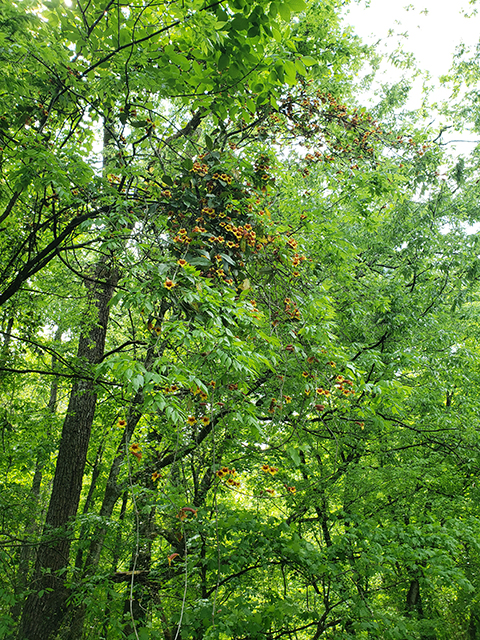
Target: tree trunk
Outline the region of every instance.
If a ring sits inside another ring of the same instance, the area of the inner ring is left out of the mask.
[[[407,611],[417,611],[421,615],[423,614],[422,607],[419,582],[417,578],[411,580],[410,586],[407,595],[406,601]]]
[[[98,364],[103,356],[109,311],[109,305],[118,277],[117,271],[109,269],[103,260],[98,264],[93,278],[88,285],[91,309],[96,312],[96,322],[84,328],[79,340],[78,359],[85,369],[85,377],[74,383],[71,392],[67,412],[63,426],[51,496],[43,534],[43,540],[38,550],[33,582],[34,592],[26,599],[19,632],[18,640],[47,640],[57,632],[64,615],[68,591],[64,584],[65,573],[68,567],[71,541],[71,528],[78,508],[87,453],[96,404],[96,395],[93,378],[89,369],[91,365]]]

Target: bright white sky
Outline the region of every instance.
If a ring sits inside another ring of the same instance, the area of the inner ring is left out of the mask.
[[[371,0],[369,8],[365,7],[365,2],[351,2],[348,6],[347,20],[364,40],[375,42],[381,39],[385,44],[380,48],[389,51],[396,47],[391,44],[403,42],[405,49],[413,52],[422,68],[428,69],[432,76],[438,76],[447,72],[456,46],[461,42],[472,44],[478,42],[480,35],[480,15],[466,19],[464,13],[471,14],[476,7],[465,0],[390,0]],[[387,37],[390,29],[394,31],[396,37]],[[404,33],[408,37],[401,37]]]
[[[465,15],[474,13],[476,6],[480,9],[480,4],[472,4],[467,0],[371,0],[367,8],[364,0],[350,2],[346,8],[345,20],[364,41],[372,44],[377,43],[379,52],[387,54],[392,52],[400,45],[404,51],[413,53],[420,68],[430,73],[435,92],[430,96],[430,102],[445,100],[449,97],[448,89],[440,86],[438,79],[441,75],[448,73],[456,46],[463,42],[470,46],[474,45],[480,40],[480,15],[474,15],[468,19]],[[413,109],[420,108],[422,101],[422,82],[418,79],[411,92],[408,107]],[[385,81],[393,81],[400,78],[402,71],[389,66],[385,68],[383,76]],[[473,148],[471,144],[456,144],[457,152],[466,153]],[[466,140],[469,136],[464,134],[460,137]],[[452,133],[457,140],[458,135]]]
[[[476,2],[471,3],[467,0],[388,0],[371,0],[367,8],[365,0],[357,0],[348,5],[345,19],[365,42],[372,44],[378,43],[379,52],[388,54],[394,51],[401,42],[402,50],[414,53],[419,68],[429,72],[431,79],[430,83],[435,89],[429,100],[429,102],[447,100],[449,96],[448,88],[440,86],[439,77],[448,73],[456,47],[461,43],[474,47],[480,41],[480,15],[472,15],[469,19],[464,15],[474,13]],[[477,142],[478,135],[450,131],[443,135],[443,140],[450,140],[449,150],[455,155],[466,155],[470,153]],[[422,105],[422,82],[418,80],[410,94],[408,108],[417,109]],[[401,73],[387,64],[383,75],[386,82],[400,79]],[[480,222],[466,228],[469,233],[480,233]],[[393,30],[393,35],[389,35],[389,30]],[[480,13],[480,0],[477,5]]]

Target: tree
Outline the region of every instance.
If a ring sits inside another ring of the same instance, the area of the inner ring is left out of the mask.
[[[4,575],[15,576],[5,590],[4,630],[20,639],[100,637],[226,638],[335,637],[427,638],[473,633],[477,610],[474,595],[478,523],[471,478],[477,466],[475,313],[477,240],[462,231],[459,185],[439,184],[435,172],[443,158],[436,144],[407,118],[397,124],[384,100],[375,116],[356,105],[350,77],[368,53],[354,38],[341,33],[336,6],[264,3],[248,4],[232,3],[174,5],[52,4],[27,13],[15,5],[2,8],[6,98],[2,133],[6,252],[2,256],[4,444]],[[20,607],[25,582],[17,575],[29,543],[37,549],[32,585]],[[36,529],[23,502],[44,508]],[[29,489],[27,467],[34,454],[40,466]],[[291,10],[301,12],[289,26]],[[18,545],[18,559],[7,555]]]

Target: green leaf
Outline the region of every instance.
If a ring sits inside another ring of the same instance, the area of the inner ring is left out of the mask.
[[[189,258],[187,255],[187,259],[190,264],[194,266],[210,266],[211,264],[211,260],[205,258],[199,257],[195,257]]]
[[[290,20],[290,16],[291,12],[288,4],[286,3],[282,3],[278,8],[279,13],[281,17],[285,22],[289,22]]]
[[[294,463],[297,467],[300,466],[300,457],[298,451],[294,448],[290,446],[288,447],[287,448],[287,452],[289,456],[290,456]]]
[[[306,71],[305,66],[302,61],[301,59],[296,59],[295,62],[296,71],[302,75],[306,75],[307,72]]]
[[[171,54],[170,58],[172,62],[173,63],[180,66],[184,71],[188,71],[190,68],[190,62],[185,56],[174,53],[176,54]]]
[[[277,42],[281,42],[282,40],[281,32],[275,27],[272,27],[272,34],[274,38]]]
[[[284,67],[286,76],[286,80],[288,84],[292,86],[296,84],[296,67],[295,65],[292,61],[288,60],[284,63]]]
[[[139,374],[133,378],[131,382],[132,382],[132,386],[136,392],[137,390],[143,386],[144,382],[144,378],[143,375]]]
[[[307,7],[306,2],[303,0],[287,0],[289,7],[293,10],[291,11],[297,12],[304,11]]]
[[[269,9],[269,13],[268,14],[271,19],[275,18],[278,12],[278,8],[279,6],[277,2],[272,2]]]
[[[219,253],[223,260],[232,265],[234,265],[237,263],[228,255],[223,253]]]
[[[221,21],[226,22],[228,19],[228,15],[220,4],[215,9],[216,15],[219,21]]]
[[[218,70],[222,70],[228,67],[230,60],[230,56],[226,53],[222,53],[219,59],[218,64]]]
[[[248,98],[246,100],[246,105],[250,112],[253,114],[256,112],[256,105],[254,101],[252,99]]]
[[[119,41],[120,46],[123,46],[130,42],[131,42],[131,33],[129,29],[124,28],[120,30]]]
[[[241,15],[237,15],[231,22],[230,25],[230,29],[236,31],[244,31],[248,30],[250,26],[250,22],[245,16]]]
[[[213,147],[213,142],[211,138],[208,134],[205,134],[205,143],[208,149],[211,150]]]

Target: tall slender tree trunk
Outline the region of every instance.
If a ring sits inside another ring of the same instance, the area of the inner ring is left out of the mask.
[[[84,366],[85,376],[74,383],[71,392],[60,443],[51,496],[43,534],[43,539],[39,547],[32,586],[34,590],[25,602],[18,636],[19,640],[47,640],[56,634],[65,613],[68,590],[65,585],[65,573],[68,567],[71,541],[71,530],[78,508],[87,453],[97,399],[90,367],[100,362],[103,355],[109,314],[109,304],[118,279],[117,271],[107,266],[103,259],[96,267],[94,276],[88,283],[90,307],[95,313],[94,322],[85,327],[79,339],[78,360]]]

